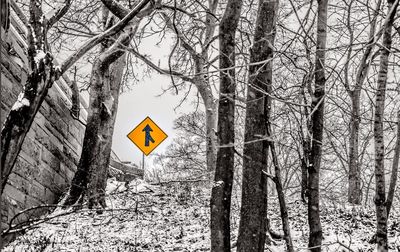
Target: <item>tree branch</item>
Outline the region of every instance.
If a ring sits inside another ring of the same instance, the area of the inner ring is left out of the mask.
[[[129,10],[125,8],[125,7],[121,5],[117,2],[113,0],[101,0],[102,2],[112,13],[114,15],[120,19],[122,19],[129,14]]]
[[[50,17],[47,23],[47,30],[48,30],[57,22],[66,14],[70,7],[72,2],[72,0],[65,0],[64,4],[57,9],[57,10],[51,18]]]
[[[168,28],[174,31],[177,36],[178,40],[180,40],[184,49],[188,51],[191,56],[195,59],[199,57],[198,53],[196,51],[185,39],[182,33],[177,29],[175,29],[173,22],[172,22],[170,17],[167,14],[163,13],[162,14],[166,22]]]
[[[173,71],[171,71],[167,69],[163,69],[159,67],[145,56],[139,53],[139,52],[132,48],[125,48],[125,50],[127,50],[133,54],[138,58],[141,60],[154,70],[160,74],[165,75],[170,75],[178,77],[185,81],[194,83],[193,82],[193,79],[179,72]]]
[[[182,13],[187,15],[188,16],[193,18],[197,16],[196,15],[192,13],[190,13],[183,9],[178,7],[166,5],[164,4],[163,3],[160,7],[164,9],[168,9],[174,11],[178,11]]]
[[[60,73],[62,74],[70,67],[83,55],[94,47],[98,44],[104,39],[112,36],[116,34],[122,30],[130,21],[132,19],[151,1],[149,0],[142,0],[133,10],[116,24],[102,33],[94,37],[88,41],[80,48],[68,58],[65,60],[59,69]]]

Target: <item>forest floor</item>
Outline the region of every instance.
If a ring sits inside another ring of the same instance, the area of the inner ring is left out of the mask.
[[[58,209],[46,217],[51,219],[35,226],[7,246],[3,251],[134,251],[209,251],[210,238],[209,233],[209,202],[210,188],[197,186],[192,189],[191,197],[183,193],[181,187],[174,185],[156,186],[147,184],[139,179],[128,184],[120,183],[110,179],[107,188],[108,194],[108,208],[100,214],[85,208],[64,210]],[[323,251],[374,251],[374,245],[368,243],[375,229],[375,217],[373,209],[332,206],[323,206],[321,217],[324,235],[323,246]],[[288,207],[293,239],[296,251],[306,251],[308,229],[307,218],[307,208],[299,201],[288,202]],[[389,227],[390,251],[400,251],[400,211],[394,211]],[[277,203],[272,198],[269,213],[272,226],[276,231],[280,230],[280,223],[279,210]],[[232,223],[232,245],[235,249],[238,224],[238,209],[234,205]],[[281,240],[273,240],[273,244],[267,247],[265,251],[284,251],[285,243]]]

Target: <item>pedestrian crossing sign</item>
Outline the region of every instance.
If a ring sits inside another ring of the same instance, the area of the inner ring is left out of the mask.
[[[127,136],[143,153],[147,156],[158,146],[168,137],[166,133],[147,116],[143,121],[134,128]]]

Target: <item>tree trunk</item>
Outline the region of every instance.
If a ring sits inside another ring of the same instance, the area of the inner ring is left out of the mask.
[[[325,76],[325,54],[327,30],[327,12],[328,0],[318,0],[317,40],[316,48],[315,75],[315,87],[311,107],[312,114],[311,119],[312,126],[311,127],[312,136],[311,159],[310,165],[308,170],[309,174],[308,189],[308,218],[310,234],[309,235],[309,246],[311,251],[316,252],[321,251],[322,233],[320,218],[319,195],[319,176],[321,164],[324,118],[324,107],[325,85],[326,81]]]
[[[370,26],[369,37],[367,45],[357,70],[355,87],[352,91],[347,87],[349,95],[351,98],[350,132],[349,145],[349,173],[348,177],[349,181],[348,194],[348,202],[357,205],[361,204],[362,197],[361,182],[361,176],[359,158],[359,139],[360,115],[360,107],[361,89],[366,78],[370,67],[370,62],[368,62],[371,56],[375,43],[374,44],[377,18],[381,4],[381,0],[378,0],[376,8]],[[354,42],[352,38],[350,42]],[[350,4],[349,8],[351,8]]]
[[[207,170],[210,174],[210,179],[215,169],[217,153],[217,137],[216,133],[217,121],[217,105],[214,99],[212,92],[211,87],[208,81],[199,71],[203,71],[204,68],[202,63],[194,61],[199,65],[196,68],[196,74],[199,74],[198,78],[195,79],[194,82],[203,101],[204,102],[206,126],[206,158]]]
[[[235,135],[234,131],[235,105],[235,92],[236,88],[235,77],[235,35],[241,11],[242,0],[229,0],[223,17],[220,24],[219,56],[220,80],[220,91],[218,113],[218,130],[219,148],[217,154],[215,177],[215,183],[212,189],[211,200],[211,251],[215,252],[230,251],[230,215],[231,197],[234,168],[234,147]]]
[[[124,52],[120,45],[128,45],[137,30],[139,24],[145,13],[152,10],[152,6],[144,11],[140,17],[127,25],[116,41],[98,56],[92,68],[90,98],[87,123],[84,137],[82,153],[78,167],[71,184],[69,192],[63,204],[65,206],[69,206],[75,204],[78,199],[82,197],[87,193],[89,200],[89,207],[105,207],[104,194],[105,189],[112,142],[112,137],[116,114],[120,83],[122,79],[123,70],[123,66],[122,62],[118,62],[124,54]]]
[[[391,208],[394,197],[396,186],[398,174],[398,170],[400,153],[400,110],[398,111],[397,124],[397,137],[394,152],[392,167],[390,182],[386,204],[387,212],[387,218],[389,218]]]
[[[270,119],[271,99],[267,94],[271,92],[272,86],[272,71],[273,47],[275,36],[276,15],[278,6],[278,1],[260,0],[257,18],[253,45],[250,51],[250,63],[254,63],[269,60],[270,62],[261,64],[251,65],[249,68],[249,83],[247,91],[246,120],[245,118],[245,132],[243,156],[242,202],[240,214],[240,221],[237,247],[237,251],[253,251],[255,252],[264,251],[267,227],[267,209],[266,192],[267,188],[266,178],[263,174],[263,170],[267,167],[268,144],[267,131],[267,124]]]
[[[216,103],[213,101],[209,103],[211,104],[206,106],[206,154],[207,170],[212,174],[215,169],[217,153],[217,137],[216,133],[217,121],[217,110]]]
[[[294,250],[290,231],[290,227],[288,213],[285,200],[285,197],[282,184],[281,174],[281,170],[278,161],[277,155],[275,149],[275,145],[273,141],[270,141],[269,144],[271,152],[273,162],[275,169],[275,173],[274,180],[278,196],[278,198],[280,206],[281,217],[283,230],[284,232],[284,238],[286,242],[287,251],[290,252],[294,252]],[[272,134],[271,126],[270,122],[267,122],[268,136],[271,136]]]
[[[116,90],[119,91],[120,83],[122,79],[124,57],[121,57],[121,51],[117,51],[112,53],[119,56],[118,61],[111,65],[112,62],[104,62],[101,56],[97,59],[93,66],[91,77],[90,90],[90,99],[87,122],[83,144],[82,152],[78,167],[71,184],[70,190],[64,203],[65,206],[73,205],[81,197],[87,194],[89,201],[89,207],[101,205],[100,206],[105,207],[104,194],[104,190],[106,185],[107,173],[110,156],[113,130],[114,126],[119,94]]]
[[[303,156],[301,159],[301,198],[304,204],[307,202],[306,199],[308,196],[307,190],[308,184],[308,168],[310,160],[310,140],[308,135],[306,136],[302,136],[304,137],[302,141],[303,149]],[[308,128],[307,126],[307,130],[308,132]]]
[[[302,154],[299,153],[300,158],[301,162],[301,198],[303,203],[307,203],[308,191],[308,168],[310,164],[311,156],[311,127],[310,114],[308,106],[303,108],[306,127],[306,133],[304,132],[302,124],[300,129],[301,131],[300,135],[301,139],[302,149]],[[310,73],[303,76],[303,83],[300,92],[305,105],[307,103],[306,92],[305,90],[312,86],[312,74]]]
[[[361,204],[361,198],[362,194],[361,189],[361,178],[359,160],[359,153],[358,149],[359,143],[359,138],[360,116],[360,95],[361,89],[356,88],[352,93],[352,106],[350,124],[349,162],[349,173],[348,177],[349,181],[348,194],[348,202],[357,205]]]
[[[9,0],[1,0],[0,3],[0,23],[3,28],[5,31],[6,33],[9,28],[10,22],[10,7]]]
[[[217,129],[217,104],[213,94],[208,74],[201,75],[203,82],[204,88],[197,87],[203,99],[205,105],[206,113],[206,124],[207,144],[206,149],[207,169],[210,174],[210,179],[214,174],[216,165],[217,151],[217,142],[218,142],[216,133]],[[208,0],[209,6],[209,10],[206,15],[206,28],[204,41],[202,50],[201,55],[200,65],[197,69],[208,73],[208,68],[204,66],[208,63],[210,43],[212,42],[214,35],[216,27],[216,22],[217,20],[215,15],[218,5],[219,0]],[[205,91],[201,91],[202,88]]]
[[[392,41],[392,30],[393,22],[397,7],[399,2],[394,0],[388,0],[388,22],[385,24],[381,51],[380,56],[380,62],[377,82],[377,86],[375,106],[374,131],[375,155],[375,174],[376,190],[375,199],[377,226],[376,238],[378,251],[388,251],[387,228],[386,190],[385,185],[384,148],[384,139],[383,124],[386,90],[387,80],[388,62]]]
[[[104,85],[95,87],[91,92],[91,96],[97,97],[99,98],[98,102],[93,102],[93,106],[100,104],[100,107],[96,108],[100,112],[100,116],[93,119],[100,126],[94,139],[97,143],[93,149],[89,150],[85,149],[86,152],[83,152],[81,158],[88,156],[87,160],[91,160],[89,167],[89,178],[87,195],[89,203],[89,208],[101,206],[101,207],[105,207],[105,191],[111,152],[113,132],[118,106],[118,102],[123,73],[125,66],[125,57],[123,56],[110,66],[109,70],[104,72]],[[90,131],[92,129],[88,128],[86,129]],[[95,119],[101,119],[99,121]]]

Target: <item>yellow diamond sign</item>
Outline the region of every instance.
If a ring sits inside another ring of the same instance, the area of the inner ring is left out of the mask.
[[[168,137],[166,133],[159,128],[148,116],[143,121],[132,130],[127,136],[146,156],[148,155],[160,144]]]

